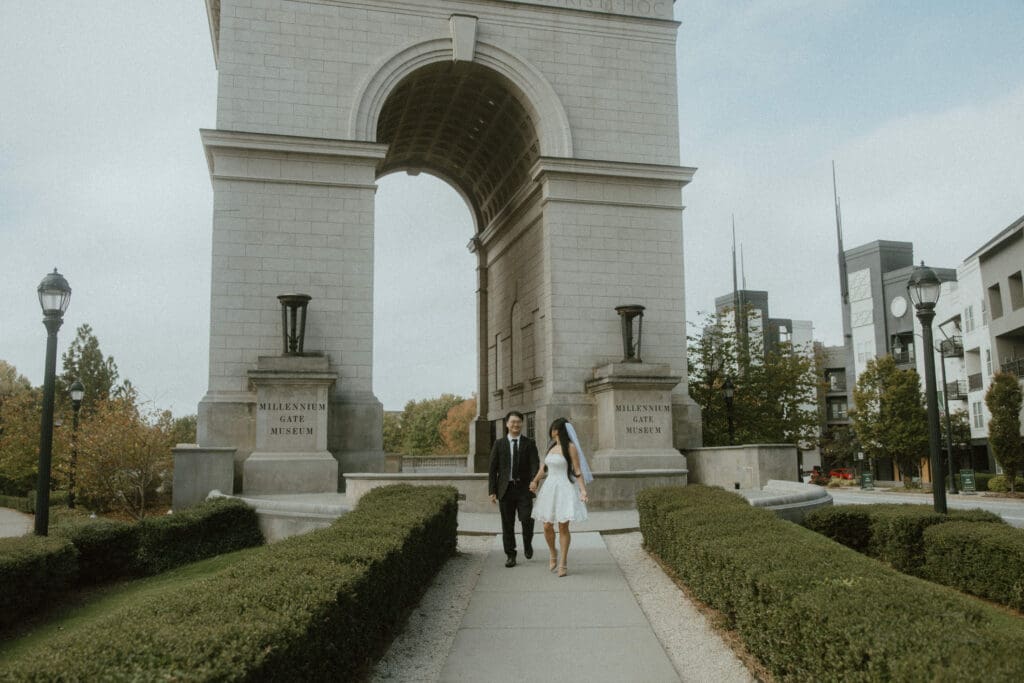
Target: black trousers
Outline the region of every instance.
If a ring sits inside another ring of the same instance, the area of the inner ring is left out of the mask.
[[[506,555],[516,554],[515,525],[515,518],[518,513],[522,529],[524,548],[531,547],[534,530],[534,521],[531,515],[532,511],[533,497],[526,484],[522,484],[518,486],[509,485],[504,496],[499,502],[499,509],[501,517],[503,545]]]

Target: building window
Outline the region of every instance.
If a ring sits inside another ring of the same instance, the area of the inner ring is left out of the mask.
[[[993,320],[1000,318],[1003,314],[1003,309],[1001,297],[1001,289],[999,283],[988,287],[988,299],[989,309]]]
[[[973,304],[964,309],[963,319],[965,332],[969,333],[974,331],[975,327]]]
[[[984,429],[984,422],[981,402],[974,402],[971,404],[972,414],[972,427],[975,429]]]
[[[993,373],[992,358],[990,349],[986,349],[985,352],[986,372],[987,376],[991,377]]]
[[[845,370],[830,370],[826,372],[826,377],[829,391],[836,392],[846,391],[846,381]]]
[[[861,342],[857,344],[857,359],[858,363],[865,363],[874,357],[874,343],[870,340]]]
[[[1014,311],[1024,307],[1024,279],[1021,270],[1009,276],[1008,285],[1011,306]]]
[[[848,418],[847,406],[847,402],[845,398],[828,399],[828,420],[844,420]]]

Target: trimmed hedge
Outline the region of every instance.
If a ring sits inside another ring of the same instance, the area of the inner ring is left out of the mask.
[[[35,514],[36,496],[34,489],[24,496],[0,495],[0,507],[4,507],[31,514]],[[67,506],[67,497],[68,495],[66,491],[51,491],[49,501],[49,507],[63,506]]]
[[[135,526],[120,522],[82,518],[76,518],[72,520],[63,521],[54,528],[53,535],[70,540],[78,550],[78,585],[91,585],[131,576],[137,572],[138,537]]]
[[[780,680],[809,681],[969,681],[1021,680],[1024,664],[1019,654],[1024,648],[1024,620],[945,587],[908,576],[800,526],[779,519],[771,512],[755,508],[734,494],[718,489],[692,485],[647,489],[638,495],[640,526],[646,546],[663,560],[700,599],[721,612],[752,653]]]
[[[192,681],[361,680],[385,648],[409,610],[444,563],[456,552],[457,492],[451,487],[389,486],[369,492],[355,509],[329,527],[252,551],[247,560],[176,590],[129,605],[107,616],[87,634],[70,632],[56,636],[43,647],[15,658],[1,675],[14,680],[187,680]]]
[[[806,527],[848,547],[889,563],[897,570],[917,575],[924,563],[924,532],[931,526],[952,521],[985,522],[1000,525],[1006,524],[997,514],[981,510],[951,510],[948,515],[939,514],[927,506],[916,504],[874,504],[870,505],[844,505],[820,508],[808,514],[804,521]]]
[[[263,544],[264,539],[258,525],[258,518],[254,509],[237,499],[217,499],[204,502],[172,515],[144,518],[135,525],[138,546],[137,569],[141,574],[155,574],[182,565],[217,555]]]
[[[925,550],[925,562],[921,574],[926,578],[1005,605],[1018,610],[1024,610],[1024,531],[1007,525],[980,525],[963,522],[951,522],[927,529],[924,534]]]
[[[68,539],[27,535],[21,537],[0,539],[0,628],[5,628],[21,620],[26,612],[42,605],[51,597],[63,593],[73,585],[77,574],[77,549]]]

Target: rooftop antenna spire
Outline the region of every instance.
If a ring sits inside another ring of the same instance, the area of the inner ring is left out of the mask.
[[[732,218],[732,264],[733,286],[734,321],[736,333],[739,334],[740,330],[740,305],[737,268],[735,218],[733,213]]]
[[[832,162],[834,197],[836,221],[836,229],[838,249],[838,259],[840,283],[842,302],[846,306],[849,302],[849,296],[847,270],[846,265],[843,242],[840,199],[838,195],[837,188],[835,164],[834,159]]]

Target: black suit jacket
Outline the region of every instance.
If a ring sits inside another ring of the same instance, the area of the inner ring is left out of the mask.
[[[502,499],[507,489],[510,476],[511,460],[511,447],[507,435],[494,442],[491,449],[488,482],[488,493]],[[539,469],[539,458],[536,444],[532,439],[521,434],[519,438],[519,457],[524,458],[527,465],[527,481],[523,482],[525,487],[535,477]]]

